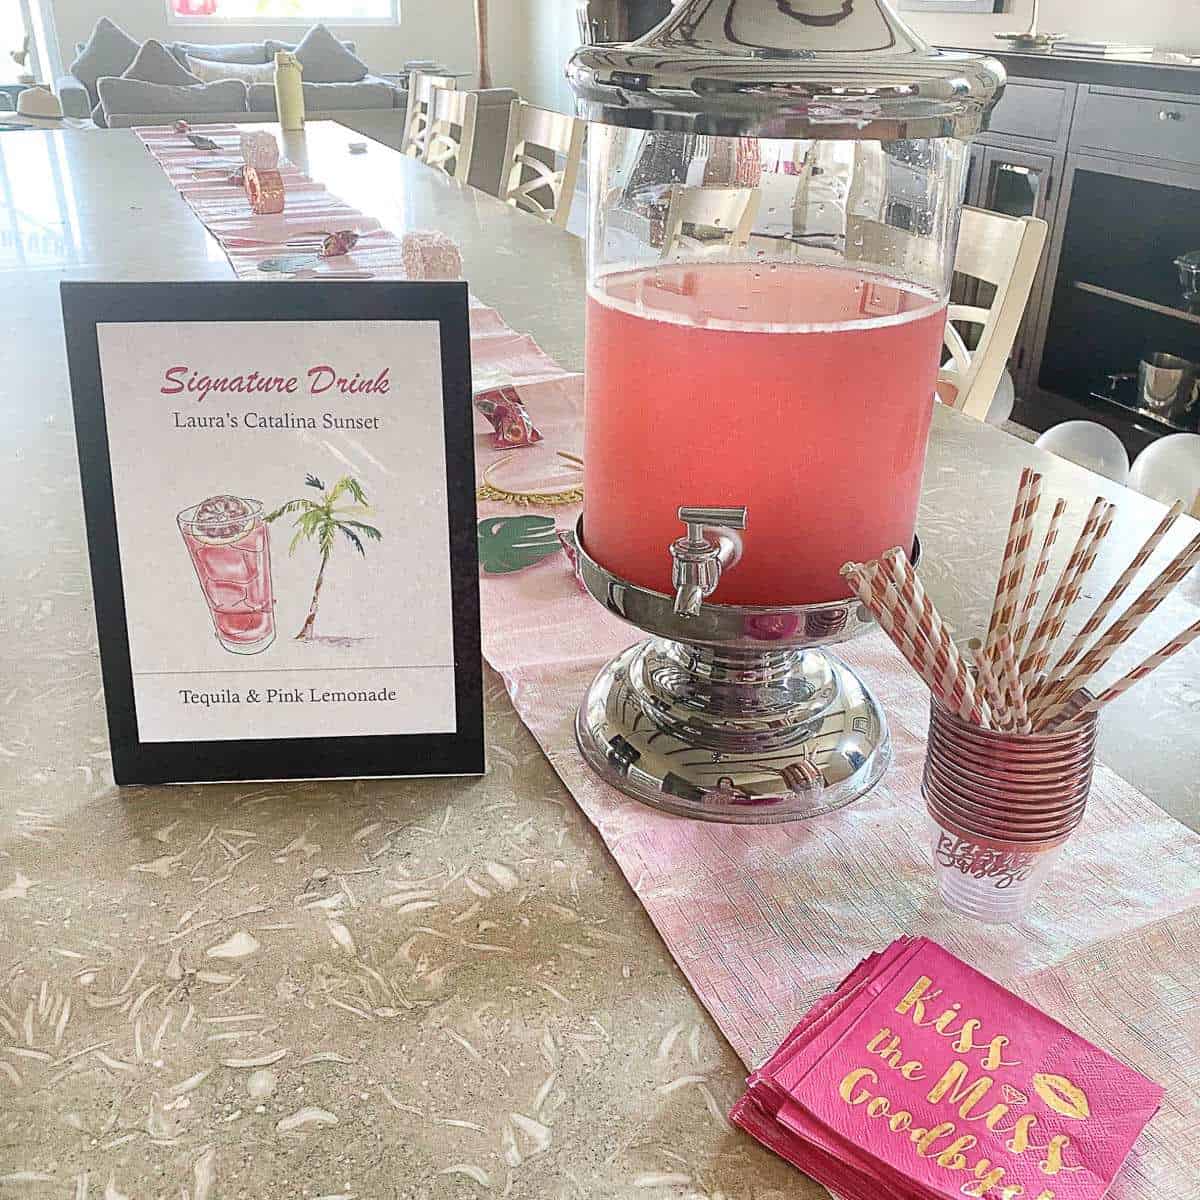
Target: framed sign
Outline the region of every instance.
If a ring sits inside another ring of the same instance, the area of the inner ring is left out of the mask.
[[[114,776],[121,783],[481,773],[484,769],[473,449],[467,293],[463,283],[332,282],[63,283],[62,299]]]

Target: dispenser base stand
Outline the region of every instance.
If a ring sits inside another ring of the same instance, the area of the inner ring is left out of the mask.
[[[728,823],[758,824],[807,819],[840,808],[865,794],[882,776],[890,761],[890,738],[881,708],[854,673],[835,656],[815,648],[730,652],[657,638],[629,648],[600,671],[577,712],[576,739],[587,762],[604,780],[647,804],[683,816]]]

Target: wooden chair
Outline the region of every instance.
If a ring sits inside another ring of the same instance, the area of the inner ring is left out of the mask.
[[[560,227],[567,225],[575,190],[583,148],[585,124],[576,118],[538,108],[515,99],[510,107],[507,137],[501,169],[499,197],[505,202]],[[538,150],[545,152],[545,157],[562,156],[563,166],[559,170],[537,155]]]
[[[455,91],[457,87],[457,79],[453,76],[446,76],[415,71],[410,74],[408,82],[408,94],[402,143],[402,151],[410,157],[420,158],[424,157],[430,122],[432,101],[436,89]]]
[[[949,305],[945,341],[954,369],[939,372],[939,382],[947,383],[955,393],[948,403],[983,421],[1003,375],[1025,313],[1047,236],[1048,224],[1037,217],[1014,217],[969,207],[963,213],[954,271],[992,285],[996,290],[988,308],[954,304]],[[955,323],[982,327],[975,350],[968,349]]]
[[[684,227],[716,229],[729,234],[718,241],[721,247],[738,248],[748,245],[758,207],[759,195],[757,189],[747,188],[673,185],[671,190],[663,238],[663,257],[668,258],[677,250],[684,235]]]
[[[478,103],[478,97],[475,93],[435,89],[424,159],[426,164],[439,169],[459,183],[466,184],[473,154]]]

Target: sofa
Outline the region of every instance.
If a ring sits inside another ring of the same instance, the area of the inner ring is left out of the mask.
[[[198,123],[261,123],[276,119],[274,86],[266,80],[199,84],[192,71],[199,60],[205,63],[255,67],[271,64],[280,49],[302,55],[306,42],[319,32],[328,44],[335,41],[322,26],[314,26],[297,45],[277,41],[219,44],[137,42],[107,18],[101,18],[87,44],[78,44],[73,70],[55,84],[66,116],[92,117],[98,125],[115,128],[172,123],[180,118]],[[337,69],[305,69],[306,76],[320,78],[302,83],[307,120],[334,120],[396,150],[403,149],[408,92],[403,87],[372,74],[356,56],[354,42],[336,41],[348,53],[359,78],[336,80]],[[497,195],[510,106],[518,93],[506,87],[478,90],[479,104],[470,185]],[[136,101],[105,105],[100,101],[102,89],[110,101],[119,93],[148,97],[154,104],[145,106]]]
[[[105,76],[119,76],[128,68],[141,45],[107,18],[101,18],[87,43],[77,43],[72,70],[57,79],[56,88],[66,117],[88,118],[95,115],[100,102],[95,75],[78,76],[74,71],[91,51],[105,65],[101,68]],[[370,109],[403,109],[407,102],[406,94],[382,78],[365,72],[360,78],[303,83],[307,111],[318,112]],[[296,52],[309,34],[297,44],[268,39],[261,42],[213,44],[180,42],[162,43],[185,74],[189,69],[189,58],[213,64],[226,64],[235,68],[270,65],[278,51]],[[263,81],[248,83],[247,112],[275,112],[273,84]],[[341,46],[354,57],[355,42],[338,39]]]

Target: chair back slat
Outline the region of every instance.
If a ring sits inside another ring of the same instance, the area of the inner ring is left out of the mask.
[[[469,176],[474,147],[478,100],[476,93],[434,89],[431,115],[424,157],[425,163],[442,171],[459,183],[466,184]]]
[[[501,171],[500,198],[511,205],[561,227],[567,224],[575,191],[584,142],[585,125],[582,121],[566,115],[541,109],[515,99],[510,106],[508,131]],[[560,167],[554,165],[559,157],[564,164]]]
[[[408,91],[402,147],[403,152],[410,157],[423,158],[427,141],[432,100],[435,90],[456,91],[458,82],[455,77],[415,71],[409,75]]]

